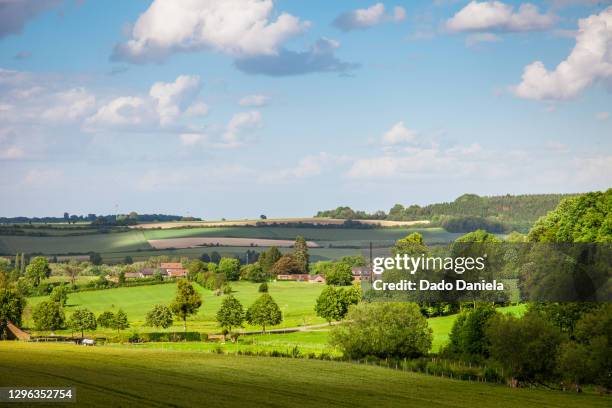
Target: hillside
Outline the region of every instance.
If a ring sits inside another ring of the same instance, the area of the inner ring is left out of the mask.
[[[387,213],[380,211],[373,214],[353,210],[349,207],[339,207],[334,210],[319,211],[315,217],[329,217],[343,219],[377,219],[393,221],[406,221],[429,220],[436,225],[442,226],[450,232],[468,232],[482,227],[492,232],[508,232],[514,229],[525,233],[542,216],[556,208],[561,200],[573,195],[565,194],[504,195],[500,196],[480,196],[473,194],[464,194],[452,202],[437,203],[424,206],[395,204]]]
[[[453,380],[378,367],[316,360],[218,355],[211,353],[142,349],[138,345],[129,348],[99,347],[85,347],[63,344],[17,343],[0,343],[0,386],[76,386],[79,406],[202,406],[205,400],[207,406],[226,407],[237,406],[300,407],[309,406],[378,407],[389,406],[470,407],[609,407],[610,398],[606,397],[536,389],[513,389],[503,386]]]

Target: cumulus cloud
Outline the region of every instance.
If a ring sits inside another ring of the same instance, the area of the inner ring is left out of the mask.
[[[149,94],[155,101],[156,109],[162,126],[172,123],[177,119],[181,112],[185,110],[198,94],[200,91],[200,80],[199,76],[180,75],[173,83],[156,82],[150,89]]]
[[[416,138],[416,132],[406,127],[402,120],[391,127],[382,137],[382,143],[385,145],[397,145],[397,144],[413,142]]]
[[[0,160],[16,160],[21,158],[24,157],[25,153],[23,149],[17,146],[8,146],[4,148],[0,147]]]
[[[325,38],[321,38],[306,51],[298,52],[282,49],[275,55],[265,55],[247,58],[240,58],[235,61],[235,66],[240,70],[248,74],[256,74],[272,76],[285,76],[300,75],[318,72],[331,72],[342,73],[351,71],[359,67],[359,64],[345,62],[340,60],[335,56],[334,51],[340,47],[340,42]]]
[[[207,135],[206,134],[198,133],[185,133],[180,135],[180,140],[182,145],[185,146],[193,146],[205,143],[208,139]]]
[[[305,179],[318,176],[331,169],[336,164],[347,161],[345,157],[337,156],[324,152],[317,153],[319,154],[305,156],[293,167],[273,171],[263,172],[259,178],[259,182],[266,183],[279,183],[292,182],[298,179]]]
[[[79,87],[56,93],[52,107],[45,109],[42,113],[42,118],[56,122],[72,121],[77,120],[92,112],[95,107],[96,101],[96,97],[92,94],[88,92],[85,88]]]
[[[469,34],[466,38],[465,43],[467,47],[473,48],[482,43],[489,43],[501,41],[501,39],[498,35],[491,33],[475,33]]]
[[[56,6],[61,3],[61,0],[0,0],[0,38],[7,36],[11,34],[16,34],[21,32],[27,21],[34,17],[43,11]]]
[[[343,31],[360,30],[366,29],[385,22],[400,22],[404,20],[406,16],[405,8],[398,6],[394,8],[393,13],[387,14],[385,12],[385,7],[383,3],[377,3],[368,8],[355,10],[341,14],[334,20],[333,25]]]
[[[243,144],[244,142],[242,137],[244,133],[262,127],[262,117],[259,111],[250,111],[248,112],[240,112],[233,115],[226,128],[226,130],[222,137],[222,147],[237,147]]]
[[[88,130],[111,129],[133,129],[150,123],[150,118],[152,118],[152,113],[151,108],[144,98],[132,96],[123,96],[114,99],[99,108],[96,113],[85,121],[85,128]]]
[[[527,99],[544,100],[557,100],[573,98],[597,81],[612,79],[612,6],[601,12],[579,20],[579,28],[575,46],[567,58],[563,61],[552,71],[548,71],[542,61],[536,61],[528,65],[524,69],[521,83],[513,89],[516,96]]]
[[[486,1],[482,2],[472,1],[451,18],[446,21],[446,29],[452,32],[492,31],[518,32],[544,30],[553,26],[557,19],[553,14],[541,14],[536,6],[530,3],[523,3],[516,12],[513,6],[499,1]]]
[[[244,97],[240,99],[239,104],[240,106],[247,107],[260,107],[264,106],[268,103],[269,99],[267,96],[258,94],[256,95],[249,95]]]
[[[128,41],[116,45],[111,58],[115,60],[123,60],[134,63],[159,62],[176,52],[185,52],[208,49],[235,56],[276,55],[285,41],[307,29],[310,23],[286,13],[274,14],[274,5],[272,0],[187,0],[183,1],[167,0],[155,0],[134,24]]]

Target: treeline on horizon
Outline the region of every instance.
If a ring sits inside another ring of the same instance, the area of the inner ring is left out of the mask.
[[[320,211],[314,216],[320,218],[325,217],[341,219],[362,220],[368,219],[396,221],[407,221],[430,220],[433,225],[440,226],[451,232],[469,232],[482,229],[495,233],[506,233],[512,231],[526,232],[538,219],[557,207],[561,200],[576,194],[544,194],[522,195],[480,196],[474,194],[464,194],[452,202],[439,203],[422,206],[414,204],[406,207],[401,204],[394,205],[388,212],[380,211],[369,213],[347,207],[339,207],[332,210]]]
[[[200,218],[190,217],[186,217],[178,215],[158,214],[137,214],[135,211],[128,214],[121,214],[99,215],[94,214],[78,215],[66,213],[61,217],[27,217],[23,216],[13,217],[0,217],[0,224],[19,223],[19,224],[36,223],[71,223],[73,224],[83,222],[91,223],[93,225],[129,225],[141,222],[155,222],[178,221],[200,221]]]

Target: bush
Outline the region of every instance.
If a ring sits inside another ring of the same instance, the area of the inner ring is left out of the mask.
[[[350,309],[346,319],[353,322],[333,327],[330,336],[331,344],[339,347],[347,358],[360,358],[368,356],[374,356],[380,358],[414,358],[428,353],[432,343],[432,331],[416,304],[410,303],[362,303]]]
[[[269,289],[268,288],[268,284],[266,282],[259,284],[258,291],[260,293],[268,293]]]
[[[491,358],[499,362],[504,368],[508,376],[519,381],[524,381],[529,383],[546,381],[552,378],[555,370],[555,363],[559,347],[563,339],[559,329],[536,313],[529,313],[520,319],[510,315],[497,315],[490,321],[485,330],[486,338],[490,344],[489,349]]]
[[[479,356],[488,357],[488,343],[484,334],[486,326],[490,320],[497,313],[493,305],[489,303],[480,303],[473,309],[464,312],[456,319],[449,336],[449,343],[445,351],[455,354],[474,357]]]

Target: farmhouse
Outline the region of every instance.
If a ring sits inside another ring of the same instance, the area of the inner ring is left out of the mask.
[[[160,269],[163,275],[164,274],[165,274],[170,277],[182,277],[186,276],[187,272],[183,267],[181,263],[161,263],[160,265]]]
[[[277,281],[294,281],[314,283],[325,283],[326,281],[324,275],[296,274],[288,274],[284,275],[277,275]]]
[[[324,276],[319,274],[315,275],[313,275],[309,276],[309,278],[308,282],[311,283],[326,283],[326,280]]]
[[[358,281],[369,280],[370,278],[370,271],[368,267],[366,266],[359,266],[357,267],[352,267],[352,271],[353,279],[354,281]]]

